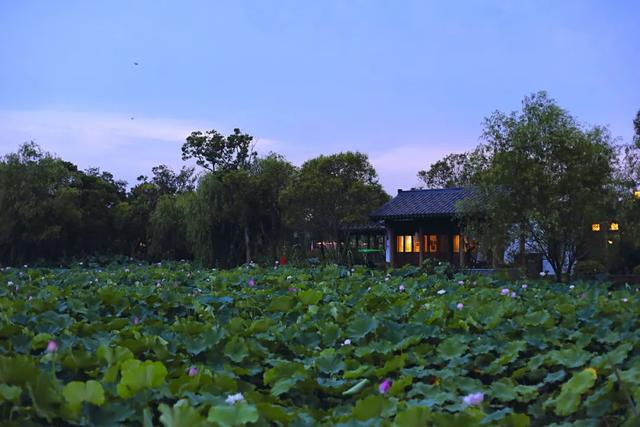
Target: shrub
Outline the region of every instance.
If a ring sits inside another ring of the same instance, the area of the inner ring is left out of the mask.
[[[592,276],[606,272],[606,268],[601,262],[593,260],[586,260],[582,261],[577,261],[574,272],[578,276]]]
[[[638,265],[633,268],[632,273],[635,275],[640,275],[640,265]]]

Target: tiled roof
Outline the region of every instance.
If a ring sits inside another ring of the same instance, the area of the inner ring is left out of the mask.
[[[385,227],[382,221],[371,221],[364,223],[344,223],[340,225],[340,230],[344,231],[353,232],[378,232],[376,231],[384,232]]]
[[[410,190],[404,191],[399,189],[397,196],[392,199],[370,214],[372,220],[399,218],[411,218],[441,216],[449,216],[456,213],[456,203],[467,198],[473,197],[478,193],[472,188],[446,188],[444,189]]]

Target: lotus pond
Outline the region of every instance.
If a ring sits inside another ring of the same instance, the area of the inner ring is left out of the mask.
[[[25,427],[33,425],[152,426],[178,427],[252,425],[402,426],[549,425],[599,426],[640,425],[635,402],[640,402],[639,294],[631,287],[616,288],[594,283],[556,284],[541,280],[517,282],[488,277],[426,275],[415,269],[398,269],[390,273],[333,266],[302,269],[247,267],[223,271],[196,268],[187,263],[103,267],[79,265],[66,269],[7,268],[0,271],[0,424]]]

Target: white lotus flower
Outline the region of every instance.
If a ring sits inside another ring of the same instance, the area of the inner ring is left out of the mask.
[[[225,403],[232,405],[238,402],[244,401],[244,396],[240,393],[235,393],[237,394],[230,395],[226,398]]]

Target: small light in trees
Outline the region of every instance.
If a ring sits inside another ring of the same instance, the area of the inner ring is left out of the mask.
[[[608,240],[607,242],[610,246],[611,244],[612,246],[613,242],[612,240]]]
[[[635,192],[634,190],[634,196],[636,200],[640,200],[640,190],[636,190]]]
[[[609,230],[612,231],[618,231],[619,229],[619,224],[615,222],[612,222],[610,225]]]
[[[600,224],[592,224],[591,229],[592,227],[592,231],[596,232],[600,231]]]

